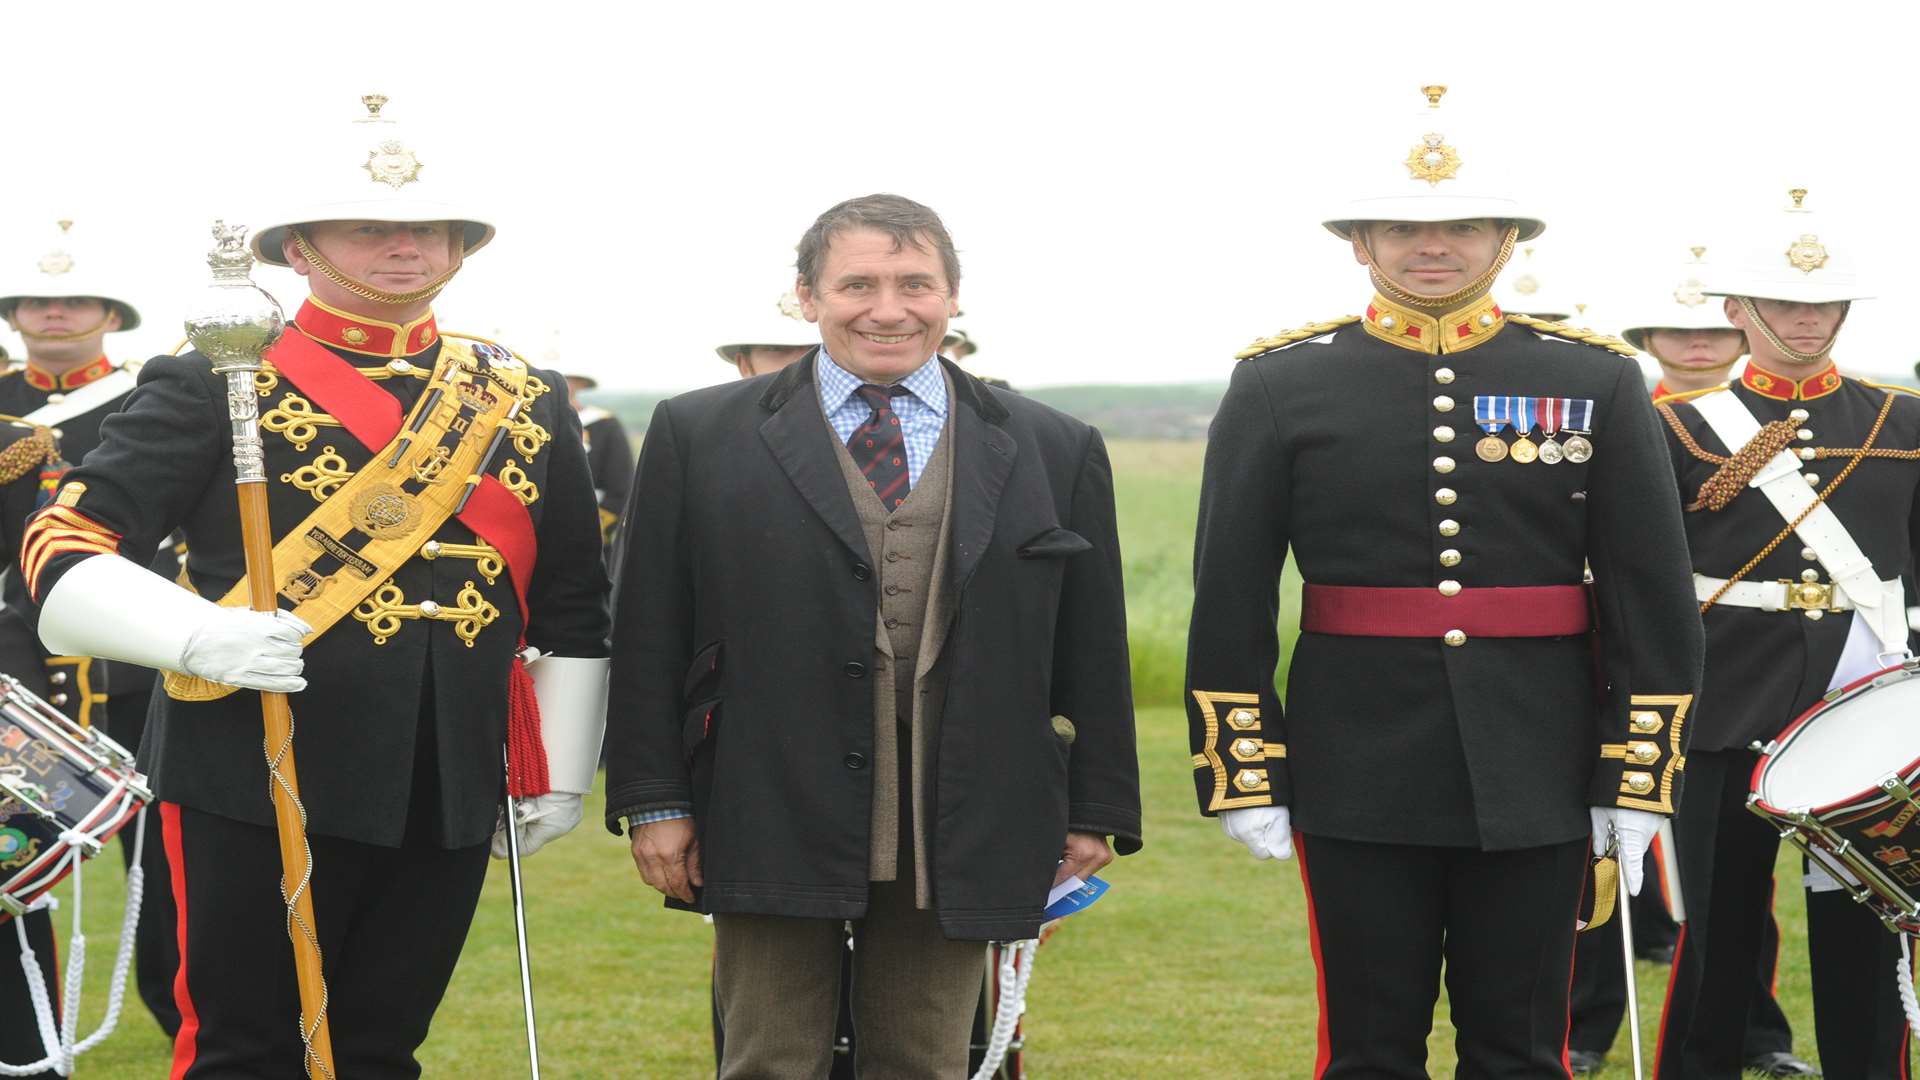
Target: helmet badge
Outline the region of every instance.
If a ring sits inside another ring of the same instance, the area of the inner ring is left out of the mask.
[[[363,165],[373,181],[387,184],[397,190],[418,179],[423,163],[397,140],[390,139],[379,142]],[[361,98],[369,114],[362,122],[383,122],[379,113],[388,100],[384,95],[370,94]]]
[[[52,276],[70,272],[74,265],[74,259],[67,251],[56,249],[42,256],[36,265],[42,273]],[[57,222],[63,235],[69,231],[73,222],[67,218]]]
[[[1453,178],[1462,163],[1455,149],[1446,144],[1444,134],[1431,132],[1424,135],[1421,142],[1412,148],[1405,162],[1411,178],[1425,181],[1436,187],[1441,180]],[[1429,108],[1436,109],[1447,88],[1439,85],[1431,85],[1421,88],[1429,101]]]
[[[1815,234],[1803,233],[1785,252],[1788,264],[1808,275],[1827,264],[1829,254]],[[1807,194],[1807,189],[1795,188],[1788,192],[1794,204],[1790,212],[1804,212],[1803,200]]]

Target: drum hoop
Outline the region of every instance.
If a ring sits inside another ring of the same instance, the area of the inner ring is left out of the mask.
[[[0,882],[0,891],[22,904],[30,904],[55,887],[86,860],[77,847],[56,842],[31,862]],[[134,819],[146,805],[127,788],[122,786],[111,796],[103,801],[82,822],[98,817],[103,808],[114,821],[111,828],[104,837],[95,837],[104,843]],[[71,827],[93,834],[101,822],[96,819],[91,825],[77,824]],[[0,925],[12,917],[0,911]],[[67,862],[68,853],[78,856]]]
[[[1877,670],[1832,691],[1787,724],[1771,742],[1773,749],[1761,752],[1750,776],[1749,791],[1752,805],[1784,819],[1794,808],[1777,807],[1760,796],[1761,781],[1776,760],[1816,717],[1877,688],[1874,684],[1889,674],[1901,674],[1909,678],[1920,677],[1920,671],[1910,670],[1903,664]],[[1889,801],[1894,797],[1874,785],[1834,802],[1807,808],[1806,812],[1817,817],[1841,808],[1855,805],[1860,797],[1872,793]],[[1920,765],[1920,755],[1896,771],[1901,775]]]

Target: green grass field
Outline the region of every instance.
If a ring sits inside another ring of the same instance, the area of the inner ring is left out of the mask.
[[[1036,1080],[1297,1077],[1310,1076],[1315,1049],[1315,983],[1296,863],[1255,862],[1194,810],[1180,688],[1190,591],[1188,562],[1202,448],[1189,442],[1119,442],[1113,446],[1125,555],[1148,846],[1105,873],[1115,888],[1096,910],[1070,920],[1041,953],[1029,997],[1027,1072]],[[698,917],[664,910],[637,876],[622,842],[599,829],[600,799],[594,797],[581,828],[526,863],[545,1076],[557,1078],[694,1078],[712,1075],[707,1003],[710,931]],[[486,1080],[526,1075],[514,939],[504,866],[496,862],[460,967],[421,1055],[427,1075]],[[1781,858],[1783,954],[1779,993],[1804,1056],[1814,1057],[1797,861]],[[169,1047],[132,996],[120,1032],[79,1064],[80,1077],[163,1076]],[[89,869],[89,1018],[98,1017],[117,918],[119,861],[105,858]],[[1643,1033],[1650,1062],[1667,969],[1639,965]],[[1452,1075],[1452,1036],[1442,1002],[1430,1041],[1430,1072]],[[1624,1031],[1606,1076],[1628,1077]]]

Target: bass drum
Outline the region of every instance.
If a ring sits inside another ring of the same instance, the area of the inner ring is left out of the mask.
[[[1920,660],[1911,660],[1901,666],[1882,670],[1833,691],[1765,746],[1753,773],[1748,806],[1848,889],[1857,901],[1871,906],[1891,930],[1920,934],[1920,723]]]

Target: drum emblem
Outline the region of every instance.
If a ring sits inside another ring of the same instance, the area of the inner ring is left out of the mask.
[[[1874,857],[1885,864],[1896,879],[1905,885],[1920,885],[1920,866],[1916,866],[1911,860],[1908,850],[1904,846],[1881,846],[1874,854]]]
[[[0,868],[15,869],[30,862],[39,855],[40,843],[37,839],[31,839],[21,830],[10,828],[0,829]]]

